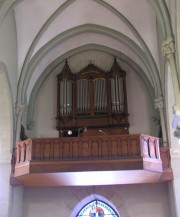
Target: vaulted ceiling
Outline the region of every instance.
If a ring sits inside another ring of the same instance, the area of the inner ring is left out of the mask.
[[[163,67],[162,42],[172,36],[172,31],[167,6],[165,0],[81,0],[55,0],[51,1],[47,0],[19,0],[16,1],[6,0],[3,6],[4,16],[10,9],[14,9],[14,13],[17,33],[18,55],[18,66],[19,80],[17,94],[17,103],[26,104],[33,102],[41,85],[49,74],[64,63],[65,59],[69,59],[69,63],[72,71],[77,71],[83,67],[91,61],[101,67],[106,68],[110,67],[115,55],[123,67],[131,67],[143,80],[150,93],[152,99],[163,95],[164,78]]]

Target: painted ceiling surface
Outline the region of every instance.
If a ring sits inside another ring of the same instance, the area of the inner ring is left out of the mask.
[[[91,61],[99,66],[103,68],[108,68],[112,63],[114,55],[119,61],[125,67],[131,67],[143,80],[151,93],[152,96],[157,97],[162,94],[162,77],[160,59],[162,44],[158,45],[159,38],[166,40],[171,34],[171,28],[168,22],[167,7],[165,1],[161,0],[85,0],[55,0],[51,1],[47,0],[24,0],[18,2],[14,8],[14,13],[17,31],[18,51],[18,63],[19,81],[17,102],[28,103],[32,96],[35,95],[42,83],[50,73],[58,67],[62,67],[66,58],[68,59],[72,71],[78,71]]]

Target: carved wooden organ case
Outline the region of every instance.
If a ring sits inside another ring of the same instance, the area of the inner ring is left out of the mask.
[[[88,129],[86,135],[99,135],[99,132],[105,132],[104,135],[123,134],[128,134],[128,130],[129,126],[128,117],[127,96],[126,91],[126,73],[119,65],[115,57],[110,71],[104,71],[98,67],[91,63],[78,72],[76,73],[72,73],[68,64],[67,59],[61,73],[57,75],[57,125],[56,127],[59,132],[59,136],[63,136],[67,130],[74,129],[80,129],[85,126]]]

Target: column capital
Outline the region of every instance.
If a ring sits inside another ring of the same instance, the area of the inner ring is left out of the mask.
[[[16,108],[15,106],[16,111],[16,115],[22,115],[23,114],[25,110],[25,106],[21,104],[16,104]]]
[[[155,109],[157,109],[162,110],[164,107],[164,101],[162,97],[160,97],[155,99],[154,98],[154,103]]]
[[[163,41],[162,47],[162,51],[163,55],[168,57],[169,56],[175,53],[175,43],[173,38],[171,37],[169,38],[167,38],[167,39]]]

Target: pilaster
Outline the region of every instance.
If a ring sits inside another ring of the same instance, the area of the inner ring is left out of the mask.
[[[169,62],[171,69],[173,85],[174,94],[175,98],[174,113],[180,117],[180,89],[178,81],[177,70],[175,59],[175,46],[174,39],[171,37],[167,39],[163,42],[162,49],[163,55],[166,57]]]
[[[175,103],[173,107],[174,112],[174,116],[172,126],[176,130],[180,124],[180,89],[178,81],[177,70],[177,68],[175,60],[175,46],[174,39],[172,38],[168,38],[168,39],[164,41],[162,50],[163,54],[167,59],[169,62],[171,70],[171,74],[173,86],[175,101]],[[174,180],[171,184],[170,182],[171,189],[173,189],[174,197],[174,208],[176,209],[177,213],[177,217],[180,217],[180,209],[179,205],[180,195],[180,185],[179,187],[180,179],[180,173],[179,169],[180,161],[180,145],[178,144],[178,140],[173,139],[171,142],[170,152],[171,158],[171,166],[173,170]]]
[[[167,136],[165,124],[164,115],[164,101],[162,97],[160,97],[156,99],[155,98],[154,103],[155,109],[158,109],[160,114],[160,115],[161,128],[162,132],[163,146],[166,147],[167,145]]]

